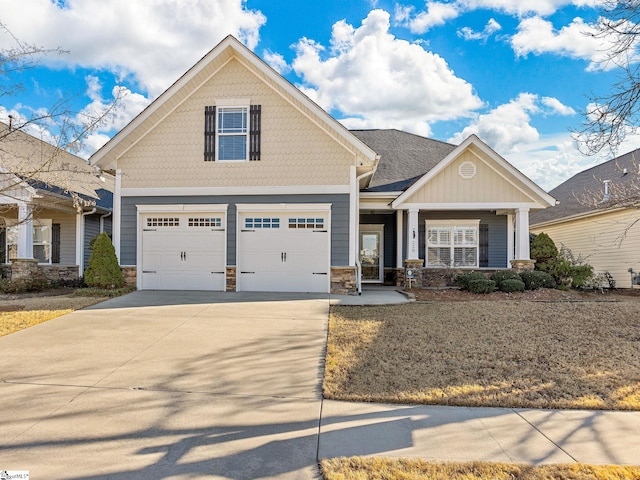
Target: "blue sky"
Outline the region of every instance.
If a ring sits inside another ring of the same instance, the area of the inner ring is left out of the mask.
[[[550,189],[577,172],[610,158],[611,152],[592,158],[581,154],[569,131],[579,129],[592,94],[605,94],[619,72],[602,67],[603,46],[584,34],[598,18],[598,0],[327,0],[322,2],[255,0],[56,0],[0,0],[0,22],[20,41],[50,48],[60,47],[70,53],[43,57],[39,65],[9,80],[22,82],[25,91],[11,96],[0,96],[0,120],[6,121],[9,114],[20,119],[51,108],[58,100],[71,98],[75,111],[93,112],[109,104],[116,90],[127,94],[111,122],[89,136],[81,154],[89,156],[229,33],[238,37],[257,54],[349,128],[397,128],[457,144],[473,132],[545,189]],[[15,40],[6,32],[0,32],[0,50],[14,48]],[[618,154],[640,146],[638,137],[630,137]],[[55,129],[44,124],[38,133],[47,139],[55,134]]]

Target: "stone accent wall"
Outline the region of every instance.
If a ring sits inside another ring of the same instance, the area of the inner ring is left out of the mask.
[[[226,266],[226,291],[231,292],[235,292],[237,289],[237,267],[233,266]]]
[[[136,267],[121,267],[122,272],[125,280],[125,287],[137,287],[137,271]]]
[[[354,294],[357,292],[356,277],[356,267],[331,267],[331,293],[343,295],[348,294]]]
[[[46,279],[55,283],[61,283],[67,285],[77,284],[79,280],[79,268],[77,265],[69,266],[53,265],[40,265],[39,267]]]
[[[535,260],[512,260],[510,261],[512,269],[517,273],[520,273],[526,271],[531,271],[535,269]]]
[[[11,275],[10,277],[12,281],[17,281],[27,279],[29,280],[44,279],[44,275],[38,264],[38,260],[32,259],[19,259],[11,261]]]

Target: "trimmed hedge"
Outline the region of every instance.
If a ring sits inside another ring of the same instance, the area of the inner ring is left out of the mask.
[[[468,281],[468,289],[471,293],[478,294],[486,294],[490,293],[494,291],[496,286],[496,282],[485,278],[483,279],[476,279]]]
[[[535,290],[541,288],[556,288],[557,286],[555,281],[553,277],[549,274],[545,272],[535,270],[533,271],[527,271],[520,273],[520,276],[525,285],[525,290]]]
[[[514,292],[521,292],[525,290],[525,284],[522,280],[518,278],[518,279],[513,278],[511,279],[507,279],[502,281],[499,286],[498,289],[503,292],[509,293]]]
[[[97,288],[120,288],[124,286],[125,282],[124,277],[120,268],[118,262],[112,242],[107,233],[103,232],[92,241],[92,252],[89,261],[89,266],[84,273],[84,280],[87,286]]]
[[[512,270],[496,270],[490,277],[491,280],[495,281],[499,290],[503,281],[510,280],[516,280],[521,281],[519,274]]]
[[[453,281],[454,285],[458,287],[463,290],[469,290],[469,282],[476,280],[487,280],[487,277],[483,273],[479,272],[472,271],[470,272],[462,273],[455,276]]]

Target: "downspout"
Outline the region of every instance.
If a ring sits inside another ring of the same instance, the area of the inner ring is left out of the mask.
[[[108,217],[112,215],[112,212],[108,212],[100,217],[100,233],[103,233],[104,231],[104,218]]]
[[[77,242],[76,249],[77,247],[76,257],[79,269],[79,277],[83,277],[84,269],[84,245],[85,225],[85,221],[84,217],[95,213],[97,209],[94,207],[91,211],[83,212],[80,217],[79,233],[77,237]]]
[[[359,228],[360,196],[359,194],[360,190],[359,186],[361,180],[369,176],[371,176],[375,173],[376,169],[356,177],[355,181],[356,201],[356,208],[355,217],[356,215],[354,246],[356,249],[355,255],[356,273],[356,288],[359,296],[362,294],[361,270],[362,268],[359,259],[359,248],[355,247],[359,244]]]

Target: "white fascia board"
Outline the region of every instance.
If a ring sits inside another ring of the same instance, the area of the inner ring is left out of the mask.
[[[405,210],[423,210],[430,211],[453,210],[462,211],[485,210],[502,210],[525,209],[529,209],[529,210],[545,208],[536,203],[500,203],[485,202],[481,203],[406,203],[395,208]]]
[[[284,212],[288,211],[295,212],[308,212],[331,211],[331,203],[306,204],[286,203],[280,203],[278,204],[236,204],[236,209],[238,213],[245,212]]]
[[[541,204],[536,204],[536,208],[544,208],[555,205],[556,200],[537,185],[494,151],[483,142],[474,134],[468,137],[448,155],[442,160],[432,169],[410,187],[392,203],[393,208],[405,208],[404,202],[419,190],[427,183],[450,164],[463,152],[472,144],[478,148],[493,160],[511,173],[534,192],[541,199]]]
[[[136,205],[138,213],[156,213],[163,212],[161,213],[169,212],[173,213],[184,212],[227,212],[228,208],[228,204],[175,204],[171,205]]]
[[[123,188],[121,194],[124,197],[179,196],[209,196],[213,195],[217,196],[228,195],[292,195],[315,194],[350,194],[349,185],[301,185],[299,186],[276,186],[272,187],[268,186],[226,187],[186,187],[164,188]]]
[[[100,166],[107,153],[121,142],[128,134],[134,130],[153,114],[178,91],[182,88],[204,69],[212,61],[228,48],[232,48],[236,56],[247,61],[273,81],[280,87],[307,108],[314,112],[338,134],[359,151],[374,165],[378,157],[375,152],[346,128],[289,82],[233,36],[229,35],[203,57],[181,77],[155,100],[90,158],[90,164]],[[214,75],[210,75],[203,82],[207,81]],[[131,144],[127,149],[131,148]]]
[[[386,202],[382,201],[381,202],[375,201],[361,201],[360,206],[360,211],[367,210],[393,210],[390,204],[390,202]]]

